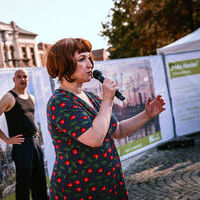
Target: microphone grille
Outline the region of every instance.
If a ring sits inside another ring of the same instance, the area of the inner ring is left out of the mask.
[[[94,70],[93,72],[93,76],[95,79],[99,79],[97,78],[102,75],[102,72],[98,70]]]

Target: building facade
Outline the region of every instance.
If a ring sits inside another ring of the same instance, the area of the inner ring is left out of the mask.
[[[0,68],[4,68],[25,67],[32,67],[41,66],[40,58],[39,58],[37,45],[35,39],[37,35],[37,34],[27,31],[17,26],[15,22],[11,21],[10,24],[5,24],[7,23],[0,22]]]

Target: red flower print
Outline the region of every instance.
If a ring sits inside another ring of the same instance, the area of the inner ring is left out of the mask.
[[[81,192],[83,190],[80,188],[81,187],[77,188],[76,189],[77,192]]]
[[[55,199],[58,200],[58,196],[56,195],[55,194]]]
[[[78,160],[78,163],[81,165],[84,163],[83,160]]]
[[[112,189],[110,189],[109,192],[110,194],[112,191]]]
[[[110,160],[113,160],[114,159],[113,156],[110,156]]]
[[[61,141],[60,140],[56,140],[56,142],[61,143]]]
[[[76,155],[78,152],[75,148],[72,153]]]
[[[61,148],[57,145],[55,145],[56,149],[57,149]]]
[[[107,138],[106,137],[104,141],[107,142],[110,140]]]
[[[116,192],[115,190],[114,195],[117,195],[117,191]]]
[[[89,180],[88,176],[87,178],[86,176],[83,180],[85,181],[83,182],[88,182]]]
[[[110,147],[108,150],[108,153],[112,153],[110,152],[112,151]]]
[[[65,163],[68,167],[70,163],[70,161],[66,160],[68,161],[65,161]]]
[[[127,196],[128,195],[128,191],[126,191]]]
[[[66,94],[66,92],[65,91],[61,91],[62,94]]]
[[[50,187],[50,193],[52,193],[52,189]]]
[[[83,116],[82,119],[88,119],[88,117],[87,116]]]
[[[66,133],[67,132],[65,128],[62,130],[62,131]]]
[[[63,158],[63,156],[61,154],[60,157],[61,161]]]
[[[55,106],[52,106],[51,109],[51,111],[54,111],[55,110]]]
[[[67,104],[63,103],[62,103],[61,102],[60,107],[63,107]]]
[[[75,169],[74,174],[77,174],[78,172],[78,170],[76,170]]]
[[[121,181],[120,180],[119,185],[123,185],[125,183]]]
[[[76,135],[76,133],[74,131],[72,134],[72,137],[75,137]]]
[[[47,117],[49,117],[49,113],[47,111]]]
[[[120,167],[120,164],[118,163],[117,162],[116,167]]]
[[[72,108],[78,108],[78,106],[76,105],[72,105]]]
[[[64,192],[64,188],[62,188],[62,192]]]
[[[57,178],[57,182],[60,183],[61,182],[61,178]]]
[[[55,119],[55,115],[54,114],[51,118],[53,121]]]
[[[89,197],[88,195],[88,200],[92,200],[93,197],[90,195]]]
[[[53,176],[57,175],[56,174],[55,170],[53,173]]]
[[[58,161],[55,161],[55,165],[57,165]]]
[[[96,115],[93,117],[96,118],[98,116]]]
[[[76,117],[77,116],[73,115],[69,118],[72,120],[76,118]]]
[[[94,158],[97,159],[99,156],[99,154],[94,154]]]
[[[91,188],[92,191],[95,191],[96,189],[95,185],[94,187]]]
[[[61,126],[63,123],[64,125],[64,120],[62,118],[60,121]]]
[[[78,181],[77,179],[75,182],[76,185],[79,185],[80,183],[79,179]]]
[[[116,177],[115,173],[113,176],[114,180]]]
[[[83,133],[86,129],[87,128],[81,128],[81,133]]]
[[[67,184],[68,187],[72,187],[73,186],[73,182],[72,184],[71,182]]]
[[[68,199],[66,198],[68,197],[64,196],[64,200]]]
[[[106,189],[106,186],[104,186],[100,189],[103,191],[107,190]]]
[[[115,127],[116,127],[117,124],[115,123],[114,122],[112,126]]]
[[[114,189],[118,188],[117,187],[117,185],[114,185]]]
[[[88,173],[92,173],[92,169],[90,167],[88,170]]]
[[[107,153],[105,152],[103,156],[103,157],[107,157]]]
[[[111,174],[111,172],[109,170],[107,173],[107,176],[110,176]]]
[[[112,169],[113,173],[115,171],[115,167],[113,167]]]
[[[103,168],[99,168],[101,169],[98,169],[98,173],[102,173],[103,172]]]

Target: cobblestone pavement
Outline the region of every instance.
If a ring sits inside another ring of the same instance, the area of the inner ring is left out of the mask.
[[[122,162],[122,166],[124,171],[125,179],[127,188],[129,192],[129,196],[130,200],[171,200],[175,199],[188,200],[196,200],[200,199],[200,134],[197,134],[189,137],[194,139],[195,145],[189,147],[179,148],[174,148],[162,150],[158,150],[158,148],[154,148],[142,154],[136,158],[132,158]],[[129,163],[126,167],[126,163]]]

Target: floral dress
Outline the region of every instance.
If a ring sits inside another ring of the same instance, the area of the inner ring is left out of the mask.
[[[116,118],[112,115],[109,129],[102,146],[95,148],[85,145],[77,140],[77,138],[91,127],[93,120],[97,117],[101,101],[102,100],[90,92],[85,92],[92,103],[94,108],[93,108],[81,99],[72,93],[61,89],[57,89],[49,101],[47,105],[48,128],[52,138],[56,154],[56,162],[55,160],[53,171],[50,182],[50,199],[53,200],[97,200],[128,200],[127,191],[125,185],[119,157],[113,140],[111,137],[112,133],[116,130],[117,122]]]

